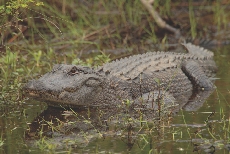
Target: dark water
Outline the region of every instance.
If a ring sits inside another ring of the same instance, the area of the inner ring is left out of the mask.
[[[71,151],[73,153],[103,153],[107,152],[116,153],[194,153],[198,152],[203,153],[207,152],[224,153],[229,153],[230,145],[229,133],[230,131],[230,114],[229,110],[230,102],[230,51],[230,46],[223,46],[223,47],[210,49],[215,52],[215,60],[219,69],[216,78],[215,84],[217,88],[205,102],[202,107],[195,111],[181,111],[169,119],[158,124],[154,123],[151,125],[157,125],[154,127],[150,127],[149,131],[145,131],[139,127],[132,129],[117,126],[117,125],[108,128],[106,135],[99,135],[96,137],[91,137],[93,133],[83,133],[83,135],[77,136],[73,139],[75,143],[80,143],[73,146],[68,146],[70,142],[62,142],[62,146],[54,146],[50,143],[48,144],[44,141],[35,148],[34,143],[38,140],[33,140],[33,135],[28,139],[27,133],[29,128],[28,124],[34,121],[34,119],[46,109],[46,104],[31,100],[27,100],[17,108],[11,108],[3,105],[0,109],[0,146],[2,140],[4,144],[0,148],[0,153],[56,153],[66,153]],[[59,149],[59,147],[63,147],[66,143],[65,149]],[[92,130],[100,131],[101,130],[96,128]],[[48,112],[53,112],[53,110],[48,110]],[[123,133],[125,129],[127,133]]]

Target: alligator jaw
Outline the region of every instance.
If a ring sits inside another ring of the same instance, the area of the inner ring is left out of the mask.
[[[39,97],[39,93],[38,95],[36,91],[31,91],[25,90],[25,94],[26,92],[27,96],[37,98]]]
[[[35,80],[32,80],[28,82],[23,88],[24,93],[28,96],[31,97],[39,97],[39,93],[38,95],[37,89],[36,91],[35,88],[34,84],[33,84]]]

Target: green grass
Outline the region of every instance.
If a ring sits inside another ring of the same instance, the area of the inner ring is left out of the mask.
[[[1,148],[4,144],[4,140],[2,136],[2,135],[1,133],[0,142],[0,146]]]
[[[96,66],[110,61],[115,57],[106,54],[106,49],[131,48],[138,50],[148,50],[152,48],[151,44],[166,44],[170,42],[170,34],[166,33],[156,25],[152,18],[142,5],[139,0],[128,1],[116,0],[111,0],[109,3],[104,0],[81,3],[75,3],[75,1],[68,1],[68,3],[62,3],[65,1],[44,1],[42,5],[36,6],[34,2],[27,1],[23,4],[11,4],[11,7],[5,13],[1,14],[5,7],[1,3],[0,12],[1,19],[0,24],[1,53],[0,58],[0,105],[10,105],[16,108],[16,104],[23,104],[24,100],[22,96],[21,88],[24,83],[33,78],[36,78],[42,74],[51,70],[54,64],[59,63],[64,63],[91,66]],[[217,26],[218,30],[227,29],[230,14],[228,10],[228,6],[217,2],[210,3],[209,1],[199,6],[194,5],[190,0],[187,7],[188,11],[177,16],[174,15],[175,9],[180,9],[180,1],[173,3],[169,0],[155,0],[154,6],[159,13],[166,21],[174,26],[180,25],[186,36],[192,36],[192,38],[202,37],[205,31],[209,36],[208,26],[213,25]],[[157,124],[148,122],[141,111],[138,111],[139,118],[135,119],[128,112],[128,108],[133,103],[128,100],[123,103],[127,111],[125,116],[110,117],[111,121],[113,118],[122,123],[112,126],[119,132],[121,132],[120,139],[127,134],[131,134],[139,140],[145,143],[143,147],[150,144],[148,138],[153,138],[158,133],[157,130],[164,132],[164,127],[170,123],[170,116],[163,119]],[[194,137],[198,137],[209,143],[210,138],[216,142],[223,139],[225,143],[229,142],[230,123],[224,108],[219,110],[219,116],[220,124],[212,123],[215,129],[205,128],[207,132],[200,132],[194,136],[193,129],[186,127],[186,131],[174,128],[166,133],[171,135],[174,141],[182,138],[182,136],[188,135],[190,139]],[[43,136],[43,130],[39,139],[36,144],[39,149],[52,152],[56,149],[56,145],[49,142],[47,138]],[[203,15],[197,17],[195,11],[203,11],[212,17],[213,21],[206,20],[202,22],[198,21]],[[98,54],[91,54],[86,56],[79,56],[89,50],[98,50]],[[60,131],[61,123],[57,127],[49,123],[51,128],[56,131]],[[1,135],[0,142],[0,147],[5,143],[4,139]],[[83,132],[82,134],[87,142],[87,133]],[[183,116],[184,124],[187,124],[186,117]],[[65,141],[70,142],[78,144],[78,141]],[[218,128],[223,133],[215,132]],[[21,29],[21,26],[25,26],[26,30]],[[206,7],[206,3],[210,5],[210,8]],[[85,122],[92,122],[85,118]],[[208,125],[212,122],[203,122]],[[103,133],[98,129],[100,136]],[[207,138],[202,136],[208,134]],[[156,151],[153,148],[150,152]],[[220,148],[223,143],[219,143]],[[97,130],[96,126],[93,130]]]
[[[155,34],[160,30],[151,17],[142,5],[139,0],[135,0],[131,2],[112,0],[108,3],[105,1],[95,1],[92,3],[84,2],[86,3],[70,1],[68,3],[64,3],[57,1],[52,1],[52,4],[48,1],[44,1],[42,5],[37,6],[35,2],[34,3],[27,0],[24,5],[22,4],[11,4],[11,10],[8,10],[14,15],[2,14],[3,15],[8,15],[10,18],[4,18],[0,26],[0,30],[4,30],[5,34],[1,36],[3,40],[3,44],[7,44],[7,41],[14,42],[21,41],[26,42],[19,46],[18,44],[13,45],[20,50],[27,50],[29,45],[33,44],[36,48],[36,50],[40,50],[43,52],[51,47],[70,47],[75,50],[90,49],[100,49],[98,50],[109,48],[129,47],[136,44],[135,37],[140,38],[138,42],[139,46],[145,41],[150,40],[154,43],[165,43],[167,39],[167,35],[159,37],[159,34]],[[206,31],[206,28],[212,24],[217,24],[217,28],[223,27],[227,28],[226,26],[229,19],[229,14],[226,6],[219,2],[211,3],[205,1],[198,7],[191,0],[187,4],[189,9],[186,16],[188,18],[178,16],[174,17],[171,12],[176,6],[180,6],[179,1],[172,4],[169,0],[161,1],[158,0],[154,2],[154,7],[158,9],[161,16],[167,19],[168,15],[175,24],[180,24],[180,20],[184,20],[190,24],[185,26],[183,21],[181,28],[185,28],[187,31],[187,26],[191,25],[186,33],[192,36],[192,38],[199,37],[203,37],[201,31]],[[200,28],[198,24],[200,16],[195,15],[195,11],[204,11],[204,18],[206,12],[214,17],[213,23],[208,22]],[[20,25],[27,27],[25,31],[21,31]],[[207,4],[211,6],[211,10],[206,6]],[[19,12],[19,15],[18,15],[14,12]]]

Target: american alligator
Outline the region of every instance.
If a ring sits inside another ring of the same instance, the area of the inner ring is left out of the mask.
[[[136,55],[126,58],[107,63],[97,68],[92,68],[83,66],[75,65],[58,64],[54,66],[52,71],[47,73],[38,79],[29,81],[23,88],[26,94],[27,95],[46,102],[51,106],[77,107],[82,106],[103,106],[107,107],[119,104],[120,103],[125,100],[134,100],[134,102],[139,102],[140,98],[148,99],[152,94],[155,98],[164,94],[166,95],[167,100],[185,95],[185,94],[191,96],[194,90],[211,90],[214,86],[209,78],[217,69],[214,61],[213,60],[213,53],[210,51],[201,47],[196,46],[190,43],[184,43],[183,45],[189,53],[157,52],[150,52],[143,54]]]

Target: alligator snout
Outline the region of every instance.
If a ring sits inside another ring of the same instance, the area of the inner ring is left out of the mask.
[[[44,88],[43,83],[38,80],[30,80],[29,82],[25,84],[23,88],[22,88],[25,94],[26,95],[31,97],[35,97],[39,96],[39,95],[43,90],[44,92]]]
[[[24,85],[23,90],[29,90],[27,91],[31,90],[33,90],[31,91],[42,89],[38,87],[43,87],[42,84],[44,83],[40,82],[38,81],[40,80],[33,80],[35,79],[31,80],[27,83]]]
[[[62,88],[58,89],[57,87],[61,85],[54,85],[52,81],[49,81],[46,83],[43,82],[45,81],[37,79],[39,80],[30,80],[23,88],[24,94],[29,97],[34,97],[44,99],[44,98],[47,99],[57,98],[60,94],[62,92]]]

